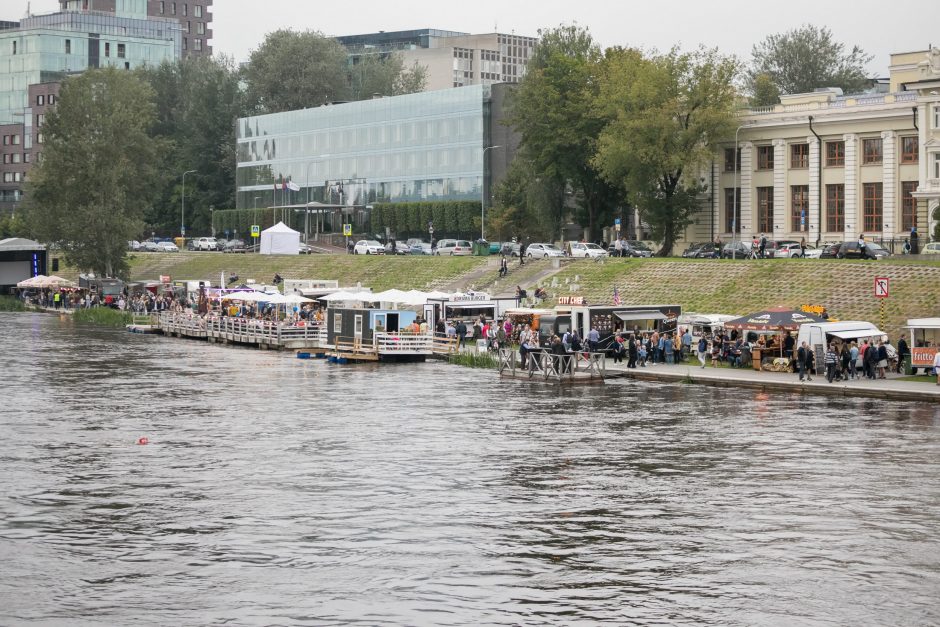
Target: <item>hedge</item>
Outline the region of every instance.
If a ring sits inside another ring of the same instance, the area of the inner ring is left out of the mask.
[[[387,226],[399,239],[408,236],[426,237],[428,233],[428,222],[434,223],[434,238],[470,236],[480,229],[480,203],[472,201],[442,201],[431,202],[375,203],[371,212],[371,222],[372,232],[383,234]]]

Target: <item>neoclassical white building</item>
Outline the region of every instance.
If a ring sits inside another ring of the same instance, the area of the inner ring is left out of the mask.
[[[934,213],[940,203],[940,49],[892,55],[889,93],[848,97],[833,89],[782,97],[779,105],[746,111],[741,118],[735,142],[724,145],[711,171],[708,207],[686,231],[686,240],[748,238],[761,232],[774,239],[805,239],[810,243],[839,241],[857,238],[860,232],[875,240],[900,241],[916,227],[922,244],[929,241],[935,225]]]

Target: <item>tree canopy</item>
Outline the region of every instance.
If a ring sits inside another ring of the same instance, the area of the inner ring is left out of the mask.
[[[865,66],[874,58],[855,45],[849,51],[843,43],[835,41],[830,29],[807,24],[783,33],[770,35],[752,48],[752,58],[748,73],[749,86],[755,97],[753,104],[757,106],[776,104],[768,101],[773,95],[761,81],[770,81],[782,94],[806,93],[822,87],[838,87],[847,93],[860,91],[867,83]]]
[[[371,98],[375,95],[389,96],[420,91],[426,83],[426,68],[417,65],[404,69],[400,55],[360,55],[355,64],[350,65],[347,50],[336,40],[316,31],[297,31],[282,29],[267,35],[260,47],[252,52],[243,72],[249,106],[255,113],[273,113],[319,106],[327,103]]]
[[[649,224],[653,238],[662,241],[661,255],[671,254],[674,243],[699,207],[699,195],[707,189],[699,173],[714,156],[715,144],[733,132],[736,94],[734,83],[738,62],[711,49],[681,54],[676,48],[666,54],[646,56],[633,49],[613,49],[606,56],[596,107],[609,122],[601,131],[594,163],[610,182],[631,190],[643,220]]]
[[[128,270],[126,258],[127,242],[142,232],[144,208],[150,204],[156,182],[160,141],[149,134],[157,116],[152,89],[132,73],[107,67],[70,77],[63,83],[56,108],[48,113],[43,129],[45,140],[41,158],[30,173],[26,188],[25,208],[30,231],[42,241],[57,245],[70,263],[103,276],[124,276]]]
[[[619,186],[602,176],[592,160],[598,137],[606,122],[592,105],[597,96],[598,72],[600,68],[601,50],[587,30],[576,26],[563,26],[541,33],[541,38],[527,67],[527,73],[511,103],[511,123],[521,135],[520,158],[526,160],[543,188],[552,189],[571,187],[580,206],[582,223],[589,231],[592,239],[598,236],[600,227],[607,223],[613,211],[623,201],[623,193]]]

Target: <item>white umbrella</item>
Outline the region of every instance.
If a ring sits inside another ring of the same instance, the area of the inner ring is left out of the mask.
[[[410,301],[410,297],[408,293],[397,289],[391,289],[374,294],[373,297],[375,302],[392,303],[406,303]]]
[[[36,286],[43,288],[76,287],[75,283],[66,279],[54,275],[44,277],[36,283]]]
[[[375,295],[370,292],[360,291],[338,291],[318,299],[329,302],[356,302],[373,302],[376,300]]]
[[[220,300],[239,300],[245,302],[258,302],[264,299],[266,295],[260,292],[254,291],[243,291],[239,292],[233,292],[221,295]]]
[[[439,291],[431,291],[426,293],[426,298],[429,300],[433,299],[434,300],[445,300],[451,298],[451,294]]]
[[[285,302],[291,304],[301,304],[314,302],[314,300],[303,296],[298,294],[292,294],[284,296]]]
[[[37,276],[18,282],[17,285],[18,288],[24,288],[39,287],[39,284],[42,280],[48,278],[44,275],[37,275]]]

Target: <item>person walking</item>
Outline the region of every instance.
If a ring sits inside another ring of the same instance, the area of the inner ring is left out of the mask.
[[[596,328],[592,326],[588,334],[587,338],[589,351],[592,353],[597,353],[600,340],[600,335]]]
[[[854,380],[858,378],[857,364],[859,356],[859,349],[856,343],[853,341],[849,349],[850,357],[848,370],[849,374],[849,378]]]
[[[697,346],[697,356],[700,363],[703,370],[706,365],[706,356],[708,345],[708,343],[704,334],[700,339]]]
[[[897,368],[897,373],[900,374],[902,370],[905,358],[909,352],[908,344],[903,336],[899,340],[897,346],[898,359]]]
[[[826,370],[826,378],[829,383],[832,383],[835,375],[838,362],[838,356],[834,344],[830,343],[824,357],[824,361]]]
[[[504,253],[501,257],[499,269],[499,278],[505,277],[508,273],[508,265],[506,257]]]
[[[763,259],[765,258],[765,252],[767,241],[766,236],[761,232],[758,247],[758,253],[760,258]]]
[[[799,369],[799,379],[801,382],[805,379],[812,382],[811,369],[813,361],[813,354],[811,349],[805,340],[801,345],[797,352],[797,356]]]
[[[877,349],[877,361],[875,364],[877,371],[877,379],[886,379],[885,372],[888,365],[888,356],[886,348],[883,341],[879,341]]]
[[[636,338],[632,335],[630,335],[627,340],[628,362],[628,368],[637,368],[638,352]]]

